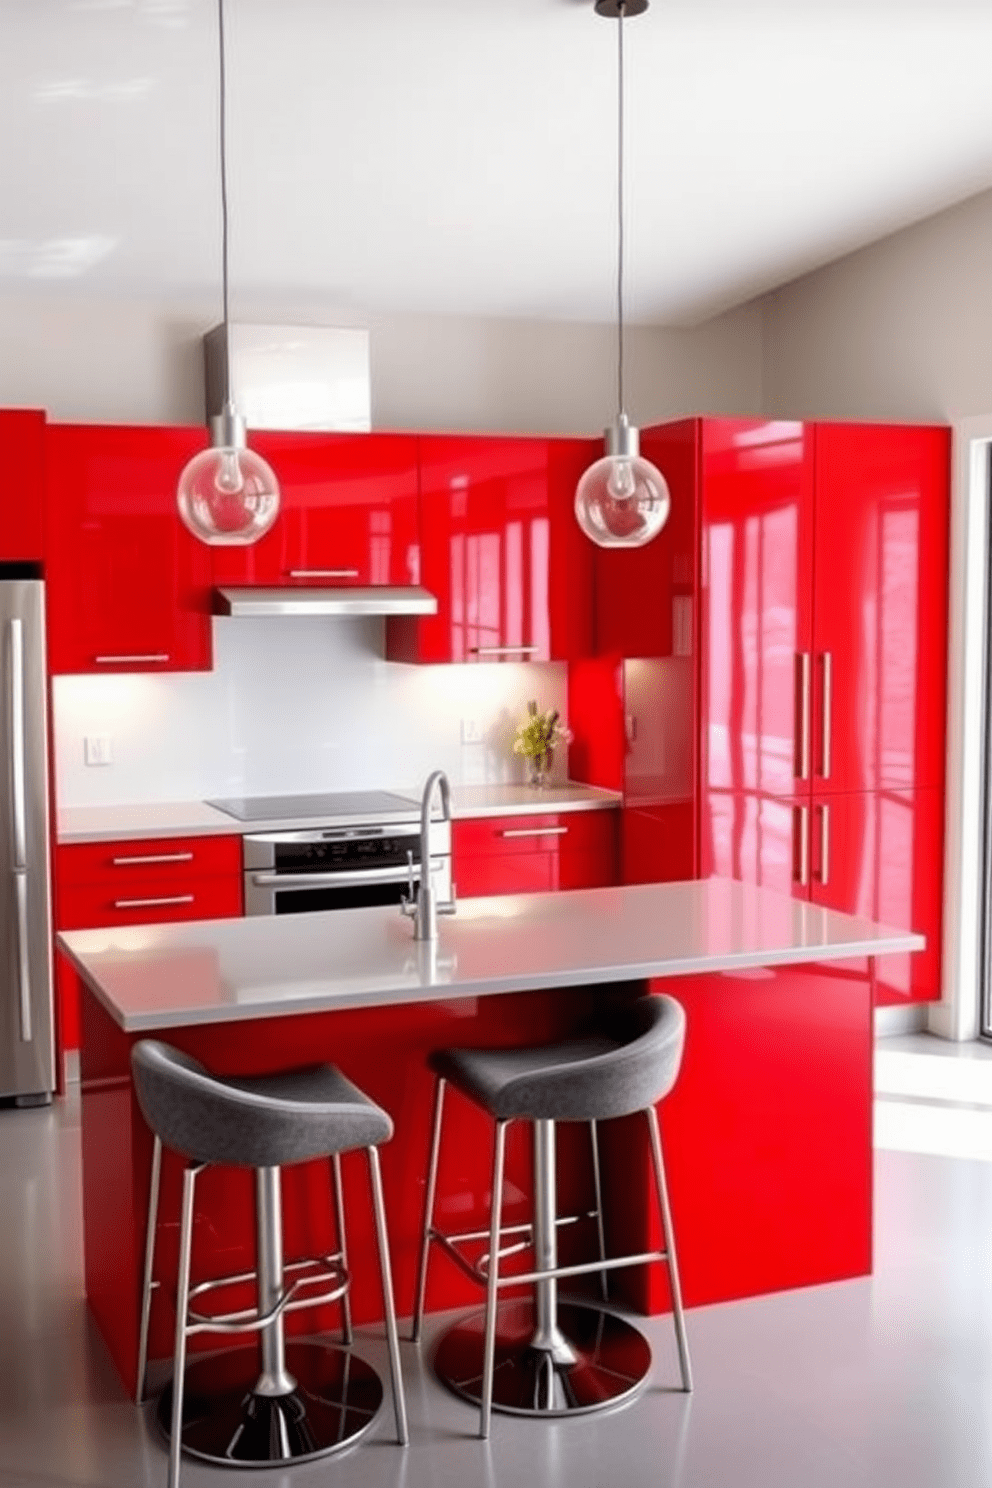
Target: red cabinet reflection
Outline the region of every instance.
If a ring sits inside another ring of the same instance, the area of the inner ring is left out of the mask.
[[[272,465],[280,483],[281,507],[277,523],[265,537],[251,547],[213,549],[214,582],[255,585],[407,585],[419,583],[420,563],[417,503],[417,442],[415,436],[386,434],[266,433],[253,434],[251,444]]]
[[[421,582],[439,599],[437,616],[389,622],[387,652],[393,660],[428,662],[543,661],[582,656],[590,651],[592,545],[581,535],[571,514],[576,482],[590,459],[590,440],[433,436],[420,439],[421,524],[424,537]]]

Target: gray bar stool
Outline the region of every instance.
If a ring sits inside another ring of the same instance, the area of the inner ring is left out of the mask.
[[[613,1407],[637,1394],[646,1382],[651,1363],[650,1346],[638,1328],[602,1308],[557,1302],[557,1281],[562,1278],[601,1273],[604,1295],[607,1271],[656,1260],[667,1263],[683,1390],[691,1391],[692,1383],[674,1238],[655,1103],[673,1088],[681,1062],[685,1031],[684,1009],[669,996],[645,997],[606,1012],[593,1034],[548,1046],[513,1049],[448,1049],[435,1052],[428,1061],[437,1078],[431,1148],[412,1335],[419,1342],[431,1243],[439,1245],[471,1278],[486,1285],[486,1309],[444,1333],[434,1360],[436,1373],[452,1390],[481,1406],[480,1436],[489,1437],[491,1409],[522,1415],[561,1416]],[[606,1259],[597,1142],[597,1121],[643,1112],[648,1127],[664,1243],[664,1249]],[[433,1224],[445,1088],[449,1082],[496,1120],[489,1231],[445,1234]],[[558,1266],[556,1229],[583,1216],[557,1217],[555,1194],[555,1128],[558,1121],[590,1123],[595,1198],[600,1257],[590,1263]],[[506,1128],[515,1119],[534,1123],[534,1202],[532,1226],[501,1227]],[[532,1271],[500,1274],[501,1260],[532,1245],[536,1264]],[[534,1283],[534,1299],[497,1305],[499,1287]],[[461,1247],[488,1238],[488,1252],[471,1264]],[[524,1235],[503,1250],[501,1240]]]
[[[132,1049],[132,1069],[139,1105],[154,1135],[138,1365],[137,1399],[144,1395],[162,1144],[185,1157],[180,1233],[173,1382],[159,1403],[159,1420],[170,1441],[168,1488],[177,1488],[181,1450],[221,1465],[246,1466],[313,1459],[352,1444],[369,1429],[384,1396],[378,1374],[350,1350],[317,1343],[285,1343],[283,1319],[288,1311],[341,1301],[344,1342],[350,1346],[349,1278],[339,1155],[360,1148],[366,1149],[377,1237],[397,1437],[402,1445],[408,1440],[378,1147],[393,1135],[391,1118],[334,1068],[326,1065],[257,1077],[215,1077],[189,1056],[159,1041],[141,1040]],[[189,1285],[196,1181],[200,1172],[213,1163],[254,1168],[258,1270]],[[335,1253],[283,1265],[280,1184],[282,1166],[329,1156],[339,1248]],[[186,1365],[187,1337],[200,1332],[260,1333],[260,1360],[249,1351],[238,1350]],[[220,1313],[201,1312],[194,1305],[202,1295],[257,1280],[257,1306]]]

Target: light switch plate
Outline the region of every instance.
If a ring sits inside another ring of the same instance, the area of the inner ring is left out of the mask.
[[[463,745],[483,743],[483,732],[481,724],[477,718],[461,718],[461,741]]]
[[[105,766],[113,763],[112,737],[108,734],[84,736],[84,758],[86,766]]]

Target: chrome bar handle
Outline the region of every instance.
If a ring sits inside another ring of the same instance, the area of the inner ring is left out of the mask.
[[[113,866],[141,865],[171,863],[193,861],[194,854],[191,850],[186,852],[155,854],[145,854],[113,857],[111,861]]]
[[[823,671],[822,710],[821,760],[820,776],[827,780],[831,774],[832,728],[832,652],[826,651],[822,655]]]
[[[830,857],[830,804],[821,804],[817,808],[821,815],[820,830],[820,856],[819,879],[820,884],[827,885],[829,881]]]
[[[351,579],[359,577],[359,570],[354,568],[318,568],[314,569],[291,569],[287,571],[287,576],[294,579],[319,578]]]
[[[17,871],[27,869],[26,823],[24,707],[24,649],[23,620],[14,617],[8,624],[9,646],[8,699],[11,799],[13,870]]]
[[[492,646],[476,646],[468,648],[469,654],[481,656],[497,656],[501,655],[514,656],[526,656],[536,653],[540,648],[536,645],[496,645]]]
[[[136,654],[106,654],[94,656],[94,662],[99,665],[167,664],[171,658],[170,653],[140,653]]]
[[[793,808],[794,812],[799,811],[798,866],[796,860],[797,855],[794,844],[793,857],[793,880],[797,882],[804,887],[809,884],[809,807],[803,806]]]
[[[113,900],[113,907],[118,910],[193,904],[195,897],[192,893],[180,895],[143,898]]]
[[[516,838],[525,838],[547,836],[559,836],[566,835],[570,828],[566,825],[553,825],[539,828],[515,829],[501,829],[499,835],[503,838],[511,839]]]
[[[28,877],[26,868],[14,869],[17,929],[17,955],[20,1023],[20,1042],[29,1043],[33,1038],[31,998],[30,966],[28,953],[29,941],[28,916]]]
[[[797,731],[796,754],[794,761],[794,773],[797,779],[808,780],[810,771],[810,698],[811,676],[811,654],[807,652],[797,653],[797,689],[799,705],[799,726]]]

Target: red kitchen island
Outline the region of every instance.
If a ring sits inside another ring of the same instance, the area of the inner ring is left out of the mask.
[[[712,880],[512,896],[464,901],[433,943],[414,943],[409,924],[392,908],[72,932],[58,938],[82,983],[82,1140],[86,1289],[90,1306],[127,1388],[134,1389],[152,1140],[133,1096],[129,1050],[144,1035],[166,1039],[220,1073],[260,1073],[324,1060],[333,1062],[391,1114],[396,1130],[382,1157],[398,1310],[410,1311],[427,1161],[432,1082],[425,1056],[444,1045],[518,1045],[554,1040],[581,1025],[603,998],[626,999],[664,990],[682,1002],[688,1019],[680,1080],[659,1111],[687,1306],[867,1274],[871,1268],[872,958],[923,950],[924,939],[751,885]],[[194,1278],[250,1269],[254,1245],[251,1173],[242,1169],[212,1169],[200,1181],[193,1253]],[[638,1128],[621,1121],[602,1128],[608,1249],[619,1254],[657,1246],[647,1150]],[[462,1230],[485,1216],[493,1131],[482,1115],[453,1093],[439,1182],[438,1222]],[[330,1249],[333,1229],[325,1163],[288,1169],[283,1186],[286,1259]],[[151,1359],[171,1357],[181,1164],[166,1153],[159,1218],[158,1273],[149,1348]],[[344,1163],[356,1320],[379,1316],[371,1215],[360,1163]],[[585,1132],[562,1128],[557,1178],[563,1212],[589,1206],[592,1180]],[[511,1127],[504,1223],[529,1219],[530,1151],[525,1131]],[[662,1267],[614,1274],[615,1297],[648,1312],[669,1306]],[[480,1293],[453,1267],[439,1259],[430,1273],[429,1310],[478,1303]],[[339,1325],[336,1307],[288,1319],[301,1332]],[[584,1243],[578,1226],[562,1235],[562,1258]],[[201,1334],[201,1347],[218,1347],[224,1340]]]

